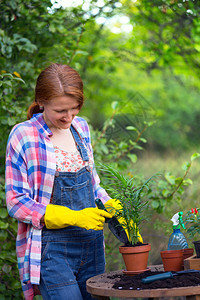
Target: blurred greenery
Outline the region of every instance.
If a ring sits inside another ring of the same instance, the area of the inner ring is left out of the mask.
[[[0,252],[0,299],[23,299],[17,271],[15,251],[15,239],[17,228],[17,222],[9,217],[6,210],[4,187],[5,151],[8,135],[13,125],[26,119],[26,112],[29,105],[34,99],[34,87],[36,79],[41,70],[52,62],[65,63],[75,68],[83,77],[86,101],[80,115],[86,118],[90,125],[96,163],[109,163],[123,173],[134,177],[136,186],[145,178],[157,173],[161,174],[154,188],[149,195],[152,211],[147,212],[151,217],[152,227],[146,221],[140,230],[144,238],[152,243],[149,263],[160,263],[159,250],[166,249],[168,239],[172,229],[170,218],[179,210],[187,211],[192,207],[198,206],[199,196],[197,179],[199,175],[199,162],[192,159],[192,155],[199,152],[200,108],[198,99],[200,86],[199,76],[200,64],[200,8],[198,0],[158,0],[154,1],[140,0],[98,0],[84,1],[81,5],[64,8],[52,4],[50,0],[0,0],[0,92],[1,101],[0,114],[0,160],[0,237],[1,241]],[[105,227],[107,270],[123,269],[123,263],[118,253],[119,244]],[[100,172],[102,184],[106,183],[104,176]]]

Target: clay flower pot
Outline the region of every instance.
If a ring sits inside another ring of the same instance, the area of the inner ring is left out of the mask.
[[[183,253],[182,249],[180,250],[171,250],[161,251],[160,253],[162,260],[164,269],[166,272],[169,271],[178,271],[182,270],[183,260]]]
[[[119,249],[120,253],[122,254],[123,258],[126,268],[126,270],[122,271],[126,274],[128,274],[132,275],[141,273],[147,270],[148,256],[151,249],[151,245],[149,244],[144,244],[144,245],[132,247],[128,247],[120,246]]]
[[[197,258],[200,258],[200,240],[196,241],[193,241],[193,242],[195,249]]]

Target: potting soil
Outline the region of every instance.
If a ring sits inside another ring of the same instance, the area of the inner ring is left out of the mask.
[[[156,272],[148,271],[144,272],[144,273],[132,276],[121,274],[123,275],[118,275],[108,276],[108,278],[112,279],[116,279],[116,281],[112,288],[122,290],[136,290],[153,289],[172,288],[183,287],[192,286],[196,286],[200,285],[200,272],[191,273],[187,273],[179,275],[177,275],[172,278],[162,280],[158,280],[150,283],[142,283],[141,279],[151,275],[162,274],[163,272],[154,271]]]

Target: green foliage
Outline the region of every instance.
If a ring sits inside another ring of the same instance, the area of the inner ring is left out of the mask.
[[[165,152],[165,149],[171,149],[181,152],[192,148],[195,149],[198,143],[198,130],[199,108],[197,102],[199,86],[194,87],[194,81],[192,77],[181,76],[178,78],[171,76],[169,72],[166,70],[160,75],[164,78],[158,78],[156,74],[153,77],[159,87],[151,87],[151,93],[146,92],[145,94],[148,98],[150,102],[155,108],[156,112],[157,126],[151,128],[150,132],[148,134],[148,140],[153,150],[157,150],[159,152]],[[177,80],[180,80],[179,84]]]
[[[127,168],[130,163],[137,163],[137,152],[143,150],[143,145],[147,143],[147,140],[142,136],[149,127],[153,126],[154,122],[148,122],[142,120],[140,126],[137,127],[132,125],[132,119],[134,118],[135,112],[131,112],[130,108],[128,113],[125,114],[125,109],[123,103],[121,105],[116,101],[111,104],[113,109],[111,117],[106,120],[103,125],[101,130],[95,129],[90,124],[91,132],[91,137],[94,154],[96,163],[101,162],[112,164],[116,168],[122,169]],[[122,131],[123,133],[123,139],[122,136]]]
[[[0,295],[2,295],[0,299],[12,299],[13,295],[17,299],[22,299],[23,295],[20,282],[18,268],[17,269],[16,249],[15,244],[17,229],[17,221],[14,219],[9,217],[8,214],[5,202],[5,196],[4,185],[3,180],[0,184]]]
[[[100,128],[105,119],[111,115],[110,103],[117,100],[120,104],[129,101],[129,92],[141,95],[139,102],[147,118],[151,115],[151,120],[157,120],[157,126],[152,127],[144,137],[148,140],[148,150],[151,146],[152,151],[164,152],[168,149],[182,151],[195,148],[198,143],[199,119],[198,97],[199,93],[199,66],[200,56],[195,45],[193,31],[195,31],[195,40],[199,39],[197,33],[200,15],[198,1],[136,1],[124,0],[117,16],[128,16],[133,27],[132,33],[112,34],[105,25],[94,27],[98,35],[91,44],[92,52],[86,63],[86,56],[83,64],[87,66],[87,72],[83,73],[86,86],[87,101],[85,107],[86,114],[95,128]],[[87,27],[86,36],[92,33],[92,29]],[[137,118],[132,126],[138,126]],[[132,99],[135,106],[137,100]],[[123,140],[123,134],[120,139]]]
[[[3,147],[1,147],[0,152],[0,157],[1,157],[3,162],[4,162],[4,158],[6,142],[9,133],[12,127],[17,123],[21,122],[21,118],[25,118],[25,113],[23,105],[24,105],[23,101],[17,101],[15,94],[19,84],[25,84],[18,73],[14,72],[13,74],[4,72],[3,70],[0,75],[0,96],[1,100],[0,115],[0,129],[3,133],[0,137],[0,142]],[[0,168],[0,173],[4,173],[4,164],[2,164]]]
[[[200,230],[200,213],[199,215],[200,208],[196,208],[188,211],[184,218],[184,222],[186,226],[187,232],[192,239],[193,239],[197,237],[198,241],[199,240]]]
[[[129,49],[123,45],[121,48],[122,53],[127,61],[129,59],[140,65],[140,67],[149,70],[169,67],[182,69],[183,72],[189,68],[199,74],[199,51],[200,53],[199,41],[200,8],[198,1],[176,1],[164,0],[150,1],[146,0],[142,1],[137,1],[133,4],[132,0],[125,0],[124,2],[127,15],[130,17],[130,21],[134,28],[133,33],[130,39]]]
[[[184,173],[182,177],[178,176],[180,177],[175,176],[168,172],[162,175],[164,176],[155,184],[154,182],[149,190],[148,198],[151,199],[151,204],[153,209],[157,211],[159,213],[163,213],[164,211],[166,215],[170,212],[171,214],[171,204],[169,203],[179,203],[181,202],[184,195],[185,190],[188,186],[192,184],[192,180],[189,178],[185,178],[187,177],[192,165],[192,163],[195,159],[199,157],[200,153],[194,153],[191,157],[189,162],[184,163],[182,167]]]

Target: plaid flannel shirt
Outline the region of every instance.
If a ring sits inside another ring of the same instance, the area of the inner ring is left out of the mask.
[[[42,114],[36,114],[29,120],[16,125],[12,130],[8,139],[6,157],[6,199],[8,211],[10,216],[18,220],[18,230],[16,242],[16,248],[19,272],[25,299],[33,299],[34,295],[33,284],[38,285],[40,280],[41,248],[41,233],[42,227],[39,221],[45,213],[46,207],[49,204],[53,188],[54,178],[56,167],[56,162],[54,148],[49,137],[53,134],[44,121]],[[90,157],[93,159],[92,149],[88,124],[83,118],[75,117],[72,124],[79,134],[82,139]],[[100,198],[104,203],[110,198],[104,189],[100,187],[100,181],[94,166],[92,172],[92,177],[93,189],[95,198]]]

